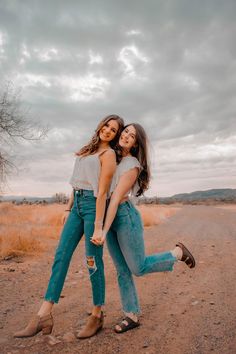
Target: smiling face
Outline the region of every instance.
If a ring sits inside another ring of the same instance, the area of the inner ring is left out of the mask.
[[[127,152],[125,153],[129,153],[132,147],[134,147],[136,144],[136,130],[134,126],[132,125],[130,125],[126,127],[125,128],[122,132],[119,141],[119,145]]]
[[[109,142],[113,140],[115,138],[119,128],[119,124],[118,124],[117,120],[112,119],[105,123],[104,126],[100,129],[99,133],[99,137],[101,141],[105,142]]]

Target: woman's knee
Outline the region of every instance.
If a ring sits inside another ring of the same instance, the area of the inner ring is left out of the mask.
[[[122,265],[121,262],[119,262],[115,264],[117,272],[118,275],[123,276],[130,276],[131,274],[137,276],[142,276],[143,272],[143,267],[142,265],[132,264]]]
[[[87,268],[89,272],[90,276],[94,274],[97,270],[97,267],[96,260],[95,256],[86,256]]]
[[[142,276],[143,272],[143,271],[142,267],[136,266],[131,266],[130,269],[131,273],[135,276],[138,277]]]
[[[116,269],[118,278],[130,278],[128,277],[132,276],[132,273],[129,268],[125,267],[117,267]]]
[[[103,271],[104,268],[103,261],[102,257],[95,255],[86,255],[86,260],[87,268],[89,272],[90,276],[94,274],[98,271]]]

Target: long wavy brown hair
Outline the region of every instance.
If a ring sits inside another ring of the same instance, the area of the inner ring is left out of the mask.
[[[138,181],[139,189],[137,192],[136,196],[139,196],[143,194],[145,190],[147,190],[149,186],[151,174],[150,173],[150,165],[148,153],[148,139],[146,133],[144,129],[140,124],[136,123],[132,123],[127,125],[124,129],[128,126],[132,126],[131,125],[135,128],[136,132],[136,140],[135,144],[131,149],[130,151],[131,155],[137,158],[141,166],[141,170],[138,177]]]
[[[117,133],[115,137],[109,144],[116,152],[116,148],[118,143],[119,137],[124,126],[124,120],[120,116],[113,114],[111,114],[102,119],[100,123],[98,125],[93,136],[92,137],[90,141],[77,152],[76,153],[77,156],[85,156],[96,153],[99,147],[100,138],[99,135],[100,130],[111,120],[116,120],[119,126]]]

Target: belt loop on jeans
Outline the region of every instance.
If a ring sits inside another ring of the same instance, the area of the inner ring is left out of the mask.
[[[80,190],[75,190],[75,194],[79,195],[83,195],[83,189],[78,189]]]
[[[130,204],[129,199],[127,202],[126,200],[126,204],[130,209]]]

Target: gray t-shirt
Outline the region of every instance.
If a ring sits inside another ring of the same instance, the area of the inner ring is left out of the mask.
[[[127,157],[123,157],[121,161],[117,167],[116,171],[113,177],[110,190],[110,193],[112,193],[115,189],[118,184],[120,178],[123,174],[132,169],[136,167],[140,170],[139,171],[141,170],[141,166],[138,160],[133,156],[125,156]],[[129,195],[130,194],[134,196],[135,196],[139,188],[138,182],[136,180],[136,182],[132,188],[126,193],[125,197]]]

